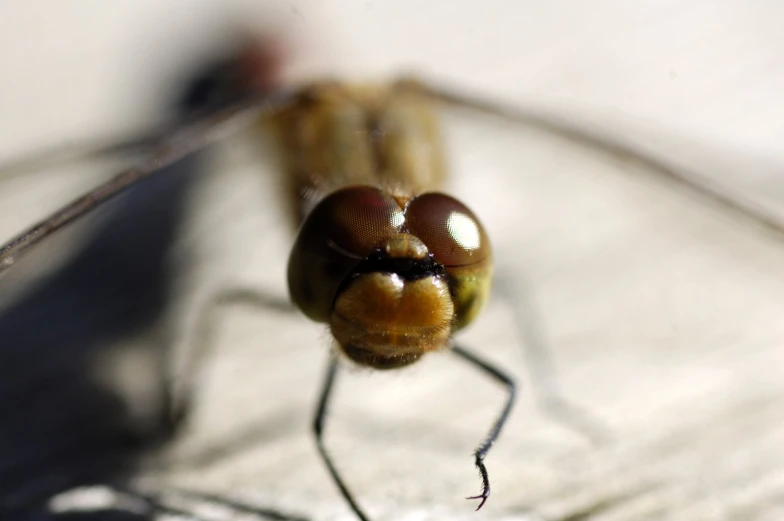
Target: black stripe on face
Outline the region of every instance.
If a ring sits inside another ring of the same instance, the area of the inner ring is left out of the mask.
[[[352,274],[359,274],[375,272],[392,273],[396,274],[406,281],[417,280],[432,276],[445,276],[446,273],[442,265],[438,264],[430,254],[422,259],[391,257],[379,248],[371,253],[368,257],[358,264],[352,272]]]

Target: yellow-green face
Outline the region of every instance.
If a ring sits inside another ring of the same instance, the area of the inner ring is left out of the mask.
[[[315,321],[328,323],[340,349],[356,363],[377,368],[393,368],[410,364],[426,353],[446,346],[451,334],[473,322],[488,297],[492,274],[492,257],[490,243],[480,222],[466,206],[450,196],[434,192],[407,198],[395,197],[380,189],[367,186],[352,186],[334,192],[321,201],[308,216],[300,229],[289,259],[288,281],[291,298],[303,313]]]

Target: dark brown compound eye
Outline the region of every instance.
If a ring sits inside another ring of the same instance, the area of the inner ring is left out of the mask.
[[[478,218],[461,202],[447,195],[439,193],[427,193],[412,199],[405,209],[406,226],[408,231],[423,241],[438,263],[446,267],[468,266],[482,262],[490,257],[491,251],[489,240]]]
[[[374,187],[356,186],[342,189],[331,194],[318,203],[305,220],[299,231],[289,259],[288,270],[289,291],[293,302],[311,319],[322,322],[328,321],[335,296],[343,280],[357,264],[390,237],[398,233],[404,220],[403,210],[391,196]]]
[[[486,232],[476,216],[464,204],[449,196],[438,193],[427,193],[412,199],[405,209],[406,225],[409,232],[419,238],[427,247],[436,261],[444,267],[449,280],[449,285],[454,307],[454,312],[452,324],[453,331],[457,331],[465,327],[474,320],[489,297],[492,278],[492,256],[491,247]]]
[[[377,188],[360,186],[339,190],[321,201],[307,219],[338,247],[353,255],[364,257],[368,255],[384,241],[399,231],[404,220],[403,211],[397,202],[390,196]]]

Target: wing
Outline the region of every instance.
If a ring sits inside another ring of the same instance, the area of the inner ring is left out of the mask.
[[[88,142],[74,143],[51,147],[10,159],[0,165],[0,179],[8,179],[25,174],[65,165],[76,164],[96,160],[120,158],[137,161],[150,152],[155,145],[167,133],[163,132],[150,132],[145,134],[128,138],[112,140],[108,142]]]
[[[64,227],[101,206],[145,178],[149,177],[193,153],[205,148],[227,136],[251,125],[263,114],[270,113],[282,107],[292,96],[292,91],[283,90],[259,100],[243,102],[233,107],[219,111],[179,128],[156,144],[145,160],[135,167],[122,171],[103,184],[65,205],[41,221],[16,236],[0,247],[0,273],[10,268],[30,248]]]
[[[784,233],[784,222],[781,216],[732,189],[698,175],[683,167],[675,165],[665,157],[658,157],[631,142],[625,142],[622,134],[607,125],[597,121],[586,121],[532,109],[527,110],[517,106],[506,104],[445,87],[433,82],[421,82],[404,79],[400,82],[402,86],[416,90],[448,106],[466,110],[525,126],[539,129],[566,139],[571,142],[605,151],[622,161],[634,161],[644,170],[674,182],[681,187],[736,214],[741,215],[777,233]]]

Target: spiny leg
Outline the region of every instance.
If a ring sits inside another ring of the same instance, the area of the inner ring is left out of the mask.
[[[480,494],[466,499],[482,499],[476,511],[483,506],[490,494],[489,478],[484,461],[487,454],[500,433],[514,404],[516,389],[514,381],[507,375],[489,363],[477,357],[459,346],[454,346],[453,352],[504,385],[508,392],[508,397],[503,410],[494,423],[488,435],[475,451],[475,464],[480,473],[482,481],[482,490]],[[332,357],[329,362],[320,396],[313,427],[319,452],[331,476],[335,482],[344,498],[361,521],[370,521],[368,517],[359,506],[340,475],[325,447],[323,438],[324,428],[330,398],[333,391],[339,362],[336,358]]]
[[[190,408],[190,404],[198,374],[205,361],[214,350],[216,331],[219,326],[221,311],[229,307],[245,306],[261,310],[292,313],[295,308],[286,300],[259,290],[248,288],[230,288],[221,291],[211,297],[197,318],[192,347],[183,367],[178,369],[170,368],[169,374],[177,374],[176,378],[172,377],[166,388],[165,414],[167,423],[173,432],[187,418]]]
[[[5,510],[0,506],[0,519],[67,519],[73,516],[83,519],[125,518],[131,515],[135,518],[152,520],[154,515],[163,514],[197,521],[201,521],[200,517],[180,508],[167,505],[154,494],[142,492],[126,486],[117,484],[85,484],[61,491],[43,500],[38,500],[34,504],[23,506],[10,510]]]
[[[309,521],[308,518],[293,515],[271,508],[258,506],[242,501],[225,497],[219,494],[195,491],[176,488],[167,489],[154,495],[145,494],[144,497],[152,506],[158,508],[162,507],[171,511],[172,508],[164,504],[160,498],[166,495],[179,496],[183,498],[195,500],[222,506],[234,510],[232,511],[248,514],[252,514],[261,518],[276,521]]]
[[[476,496],[471,496],[466,499],[481,499],[480,505],[475,510],[482,508],[490,494],[490,483],[484,460],[492,446],[499,436],[502,429],[506,422],[514,404],[516,393],[516,385],[513,379],[495,366],[461,347],[456,345],[452,350],[455,354],[503,385],[506,389],[508,394],[506,402],[502,411],[493,424],[488,435],[474,452],[476,466],[479,471],[482,481],[481,493]]]
[[[533,285],[529,283],[523,274],[500,270],[496,277],[496,294],[507,301],[513,310],[515,328],[522,343],[527,367],[539,408],[557,422],[583,435],[595,444],[605,443],[611,439],[611,433],[608,428],[582,408],[566,398],[560,387],[556,367],[542,326],[543,319],[538,312],[538,308],[535,304],[535,293]]]
[[[334,385],[339,366],[339,360],[333,356],[331,356],[326,370],[324,383],[321,392],[314,420],[313,428],[319,452],[333,480],[338,487],[342,495],[349,505],[352,510],[361,521],[370,521],[368,516],[365,514],[356,501],[334,465],[331,457],[327,451],[323,441],[324,425],[327,415],[329,400],[334,389]]]
[[[144,503],[147,507],[148,512],[153,515],[158,514],[167,514],[196,521],[201,521],[203,519],[185,510],[167,505],[154,494],[144,493],[129,488],[117,489],[117,490],[130,497],[138,500]]]

